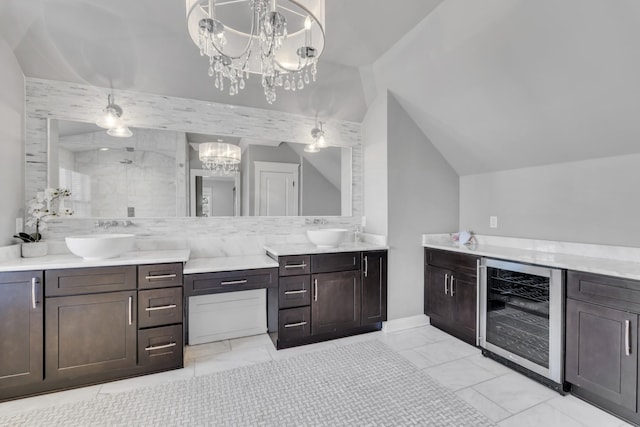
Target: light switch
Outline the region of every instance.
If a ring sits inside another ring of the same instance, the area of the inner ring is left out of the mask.
[[[497,228],[498,226],[498,217],[496,216],[490,216],[490,228]]]

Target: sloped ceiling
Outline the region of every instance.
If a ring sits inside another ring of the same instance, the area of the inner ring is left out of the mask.
[[[248,81],[247,88],[235,96],[216,90],[207,74],[207,63],[189,37],[185,27],[185,0],[0,0],[0,37],[5,38],[13,49],[26,76],[100,86],[267,109],[271,109],[314,116],[360,122],[367,111],[358,66],[370,64],[429,13],[441,0],[402,0],[402,8],[389,9],[389,2],[381,0],[326,0],[326,23],[327,37],[324,55],[320,59],[318,81],[303,91],[291,92],[279,91],[277,103],[270,105],[265,101],[260,79],[255,76]],[[241,0],[247,8],[248,0]]]
[[[422,130],[460,175],[464,175],[640,152],[640,2],[636,0],[485,0],[481,1],[446,0],[372,66],[378,92],[387,89],[392,92]]]

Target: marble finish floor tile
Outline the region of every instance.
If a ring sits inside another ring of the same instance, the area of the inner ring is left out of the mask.
[[[260,347],[249,348],[237,350],[201,358],[195,360],[195,376],[199,376],[231,369],[235,368],[273,360],[267,347],[263,346]]]
[[[556,392],[518,373],[513,372],[476,385],[473,388],[513,414],[520,412],[535,405],[546,401],[558,396]]]
[[[480,367],[492,373],[497,376],[504,375],[509,373],[513,373],[514,371],[508,367],[502,364],[480,354],[477,354],[466,358],[471,362]]]
[[[564,414],[553,407],[545,403],[541,403],[497,423],[501,427],[583,427],[583,424]]]
[[[225,340],[208,343],[195,345],[191,345],[185,346],[184,357],[186,361],[195,359],[206,356],[227,352],[231,350],[230,341],[228,340]]]
[[[112,394],[153,386],[155,385],[168,383],[174,381],[190,379],[194,376],[194,368],[195,364],[192,363],[184,368],[170,371],[153,374],[111,382],[103,384],[99,394]]]
[[[426,360],[426,366],[433,366],[474,355],[480,354],[480,351],[476,348],[459,340],[447,340],[428,344],[412,349]]]
[[[102,385],[95,385],[69,390],[31,397],[0,403],[0,414],[5,415],[15,414],[26,411],[77,402],[92,399],[100,392]]]
[[[265,333],[266,334],[261,334],[252,336],[237,338],[229,340],[229,344],[232,351],[247,349],[265,346],[273,346],[273,343],[269,335]]]
[[[456,391],[457,395],[494,422],[497,422],[512,416],[512,414],[471,387]]]
[[[425,369],[425,372],[444,386],[454,391],[462,389],[491,379],[497,377],[493,373],[478,366],[467,359],[460,359],[450,362]]]
[[[398,352],[426,345],[435,342],[414,328],[409,330],[382,334],[379,339],[393,350]]]
[[[609,414],[594,406],[573,396],[568,395],[564,396],[559,396],[546,402],[546,404],[567,415],[588,427],[619,427],[624,421],[610,414]]]

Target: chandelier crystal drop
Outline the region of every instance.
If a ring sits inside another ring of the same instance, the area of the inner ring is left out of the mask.
[[[276,101],[276,88],[293,91],[303,89],[306,85],[316,81],[318,59],[324,50],[325,0],[217,0],[185,0],[189,34],[203,56],[208,56],[208,75],[214,79],[214,86],[222,91],[226,88],[231,96],[244,89],[251,73],[260,75],[266,100],[270,104]]]
[[[241,148],[235,145],[221,142],[209,142],[207,143],[200,143],[198,147],[199,160],[201,161],[204,169],[214,172],[224,174],[231,174],[239,171],[239,164],[241,160]]]

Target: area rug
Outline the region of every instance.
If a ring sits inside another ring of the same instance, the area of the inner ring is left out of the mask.
[[[487,418],[381,342],[374,340],[259,364],[194,378],[112,395],[100,395],[90,400],[31,411],[0,419],[0,426],[263,426],[488,426],[493,425]]]

